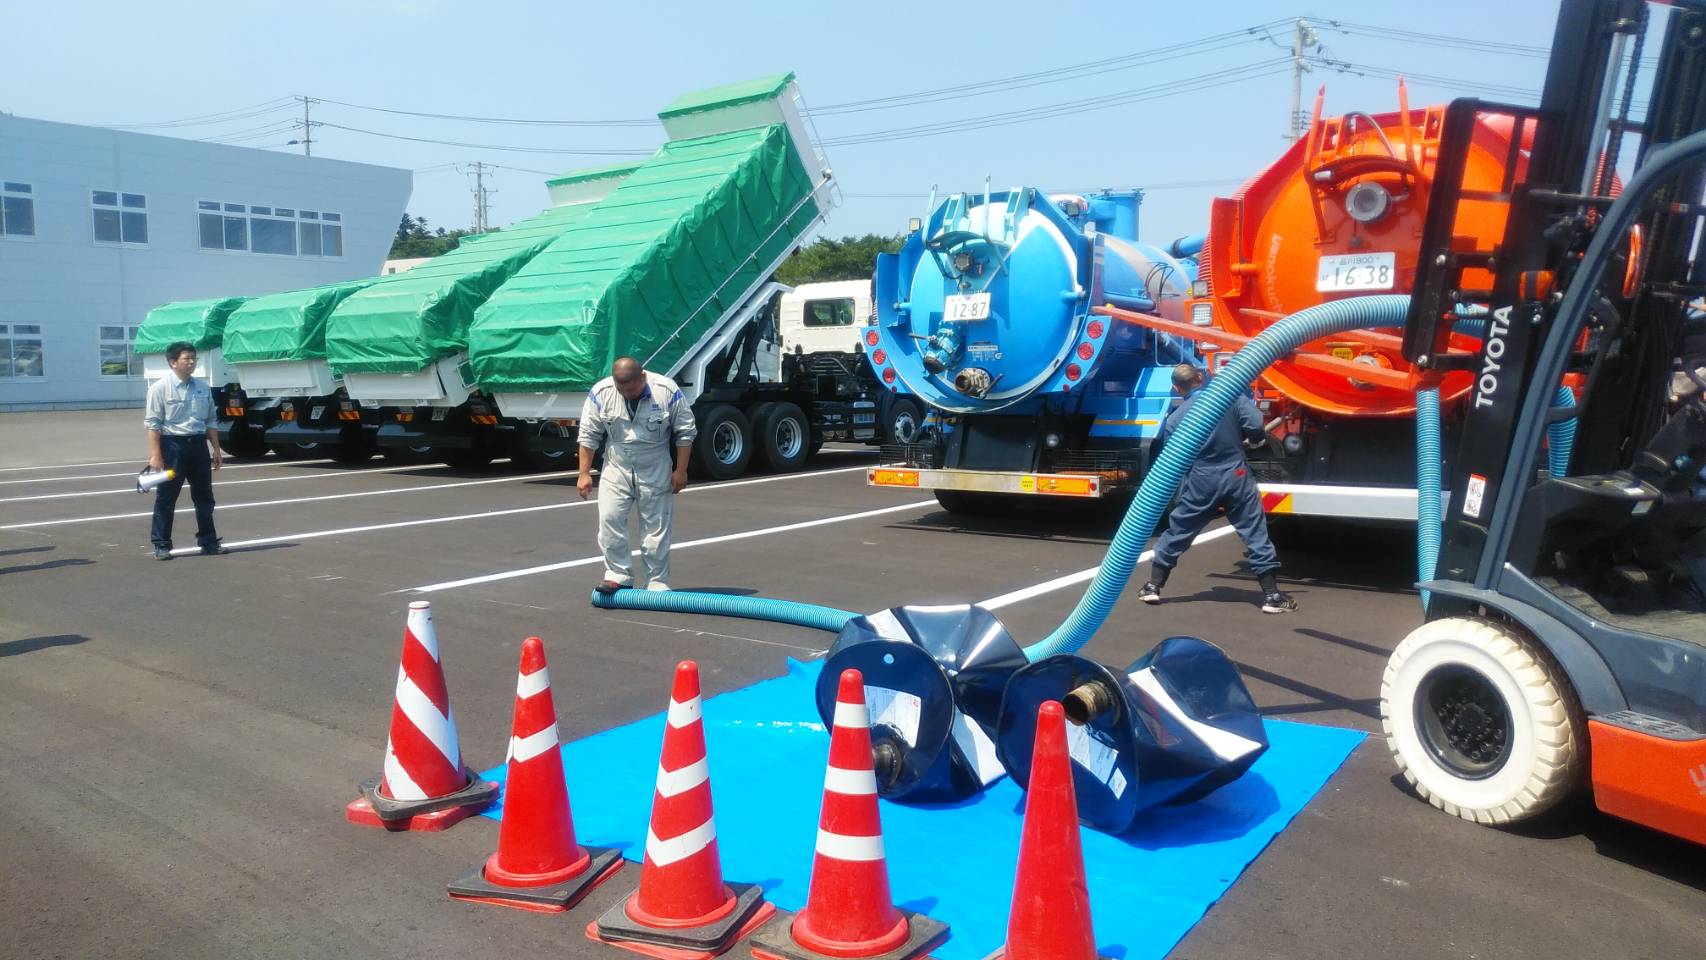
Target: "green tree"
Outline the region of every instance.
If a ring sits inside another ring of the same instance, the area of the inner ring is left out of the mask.
[[[457,247],[462,237],[469,235],[471,231],[459,229],[448,231],[441,227],[431,228],[425,217],[416,217],[405,213],[402,217],[387,259],[401,259],[437,256]]]
[[[840,280],[870,279],[873,275],[876,256],[879,252],[897,253],[905,238],[905,234],[890,236],[867,234],[860,237],[820,238],[788,259],[776,272],[776,279],[789,285]]]

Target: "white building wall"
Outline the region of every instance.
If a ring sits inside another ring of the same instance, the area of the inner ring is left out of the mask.
[[[412,174],[408,170],[0,115],[0,181],[29,184],[34,206],[34,237],[0,234],[0,325],[40,325],[43,344],[43,377],[17,376],[10,357],[0,358],[0,410],[76,406],[125,406],[140,403],[145,388],[141,377],[101,375],[100,327],[138,327],[149,310],[165,302],[233,295],[260,295],[378,274],[412,190]],[[201,200],[341,214],[343,254],[336,258],[202,249],[198,205]],[[147,198],[147,244],[96,243],[92,190],[141,194]]]

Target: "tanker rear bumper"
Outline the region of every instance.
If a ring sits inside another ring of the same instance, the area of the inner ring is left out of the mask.
[[[1096,499],[1102,497],[1107,483],[1097,475],[980,471],[917,468],[901,466],[878,466],[867,469],[867,484],[872,486],[917,489],[947,490],[999,494],[1055,496],[1079,499]]]

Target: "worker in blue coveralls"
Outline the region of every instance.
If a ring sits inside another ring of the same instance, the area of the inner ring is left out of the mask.
[[[1222,509],[1245,544],[1247,558],[1262,590],[1261,610],[1265,613],[1283,613],[1298,609],[1294,598],[1278,589],[1276,575],[1280,563],[1267,531],[1260,495],[1242,448],[1245,442],[1255,444],[1266,438],[1259,412],[1248,396],[1240,396],[1233,408],[1227,411],[1213,430],[1183,482],[1167,528],[1155,545],[1150,579],[1140,589],[1139,598],[1147,604],[1157,604],[1172,569],[1202,529]],[[1176,365],[1172,375],[1173,388],[1184,398],[1164,421],[1160,435],[1161,443],[1172,433],[1200,395],[1204,380],[1202,371],[1190,363]]]
[[[650,591],[668,591],[673,497],[687,486],[689,455],[698,430],[690,404],[673,379],[645,371],[636,359],[624,356],[613,361],[611,375],[594,384],[583,406],[578,432],[579,456],[578,493],[583,500],[592,493],[591,466],[598,449],[603,448],[604,458],[598,485],[599,526],[598,543],[606,559],[604,577],[595,589],[606,595],[635,584],[628,530],[630,512],[638,506],[642,534],[641,552]]]

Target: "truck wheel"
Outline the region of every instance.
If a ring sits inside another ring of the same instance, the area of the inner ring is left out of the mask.
[[[885,442],[892,445],[908,445],[917,441],[923,421],[922,408],[918,402],[908,398],[896,397],[890,405],[884,426]]]
[[[745,472],[752,453],[752,431],[748,420],[738,408],[724,403],[710,407],[698,421],[698,435],[694,445],[693,461],[703,475],[714,480],[729,480],[740,476]]]
[[[382,446],[380,452],[386,461],[395,465],[418,465],[432,462],[437,459],[433,447],[429,445],[417,445],[413,446]]]
[[[272,444],[271,449],[280,459],[293,460],[302,460],[318,458],[325,455],[324,445],[317,442],[289,443]]]
[[[494,458],[493,450],[483,444],[477,442],[472,448],[449,448],[438,451],[440,461],[452,468],[470,470],[481,469],[489,465]]]
[[[546,451],[528,448],[528,434],[518,429],[511,437],[511,461],[523,465],[529,469],[537,471],[556,471],[573,469],[578,461],[578,454],[573,450]],[[566,428],[554,421],[545,421],[540,426],[540,434],[566,439],[573,439]]]
[[[1501,824],[1532,818],[1555,806],[1581,782],[1586,741],[1585,720],[1577,698],[1563,671],[1537,643],[1510,626],[1479,618],[1451,617],[1428,622],[1410,633],[1391,654],[1381,685],[1381,714],[1388,745],[1405,779],[1437,809],[1474,823]]]
[[[340,441],[329,450],[333,460],[340,465],[351,466],[367,462],[377,450],[376,434],[357,427],[342,430]]]
[[[219,445],[226,456],[238,460],[260,459],[270,450],[261,431],[243,424],[235,424],[232,430],[219,433]]]
[[[761,455],[770,468],[779,473],[793,472],[801,468],[810,455],[811,429],[805,414],[796,404],[789,402],[763,404],[754,416],[755,439]]]

